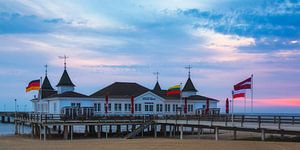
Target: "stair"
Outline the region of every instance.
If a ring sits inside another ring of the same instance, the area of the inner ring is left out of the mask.
[[[144,129],[148,128],[148,127],[155,122],[152,121],[148,121],[146,122],[141,126],[136,129],[132,132],[128,134],[123,138],[127,139],[131,139],[135,137],[137,135],[143,131],[144,131]]]

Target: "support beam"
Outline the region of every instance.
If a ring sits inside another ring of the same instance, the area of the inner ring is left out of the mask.
[[[200,140],[201,129],[202,128],[198,127],[198,137]]]
[[[108,137],[108,125],[105,125],[106,129],[105,130],[106,133],[105,134],[106,140]]]
[[[217,127],[215,127],[215,140],[218,141],[219,139],[219,128]]]
[[[66,125],[64,125],[64,139],[67,140],[68,138],[68,126]]]
[[[43,126],[39,125],[39,130],[40,140],[42,140],[42,127]]]
[[[70,129],[70,140],[73,140],[73,126],[71,124]]]
[[[261,132],[261,140],[264,141],[265,139],[265,129],[262,129]]]
[[[154,138],[157,138],[157,124],[152,125],[154,126],[154,131],[153,129],[154,133]]]
[[[98,125],[97,128],[98,138],[101,138],[101,133],[102,131],[101,130],[102,126]]]
[[[234,130],[233,137],[234,140],[238,139],[237,138],[237,132],[238,131]]]
[[[180,125],[180,138],[182,141],[183,137],[183,125]]]
[[[44,139],[42,140],[46,141],[47,133],[47,126],[44,126],[44,138],[43,136]]]
[[[16,120],[15,122],[15,135],[19,134],[18,133],[18,124]]]
[[[172,137],[172,125],[169,125],[169,136]]]

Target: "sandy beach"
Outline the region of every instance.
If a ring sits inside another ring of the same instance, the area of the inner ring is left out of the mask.
[[[24,150],[50,150],[54,149],[75,150],[79,150],[83,149],[88,150],[94,150],[98,149],[113,150],[117,149],[128,150],[139,150],[143,149],[152,150],[192,150],[196,149],[221,150],[296,150],[300,148],[300,143],[288,142],[272,142],[250,141],[240,141],[220,140],[218,141],[202,139],[183,139],[185,140],[173,139],[158,138],[156,139],[152,138],[136,139],[127,140],[121,139],[99,139],[86,139],[88,140],[83,139],[70,141],[58,140],[49,140],[45,142],[41,141],[37,139],[31,139],[27,137],[11,136],[6,137],[0,137],[0,150],[8,150],[12,149],[17,150],[21,149]]]

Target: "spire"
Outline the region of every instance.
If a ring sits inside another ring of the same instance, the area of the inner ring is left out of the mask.
[[[191,71],[190,73],[190,71],[192,67],[189,65],[188,66],[184,68],[188,69],[188,78],[190,78]]]
[[[60,59],[64,59],[64,70],[66,70],[66,59],[69,58],[69,56],[68,58],[65,54],[64,56],[59,56]]]
[[[153,90],[156,91],[161,91],[161,88],[158,81],[157,81],[155,85]]]
[[[185,85],[182,90],[182,91],[193,92],[197,92],[197,90],[193,84],[193,83],[190,77],[189,77]]]
[[[56,86],[58,87],[59,86],[69,86],[74,87],[75,86],[72,82],[67,72],[67,70],[64,70],[64,71],[59,82]]]
[[[48,80],[47,73],[43,81],[41,88],[43,90],[54,90],[50,83],[49,78]]]

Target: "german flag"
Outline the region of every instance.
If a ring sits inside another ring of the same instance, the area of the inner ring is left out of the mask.
[[[180,89],[180,85],[176,85],[171,87],[170,87],[167,92],[166,94],[169,95],[177,95],[181,93]]]
[[[40,88],[40,80],[34,80],[30,82],[26,88],[26,92],[29,92],[33,90],[39,90]]]

